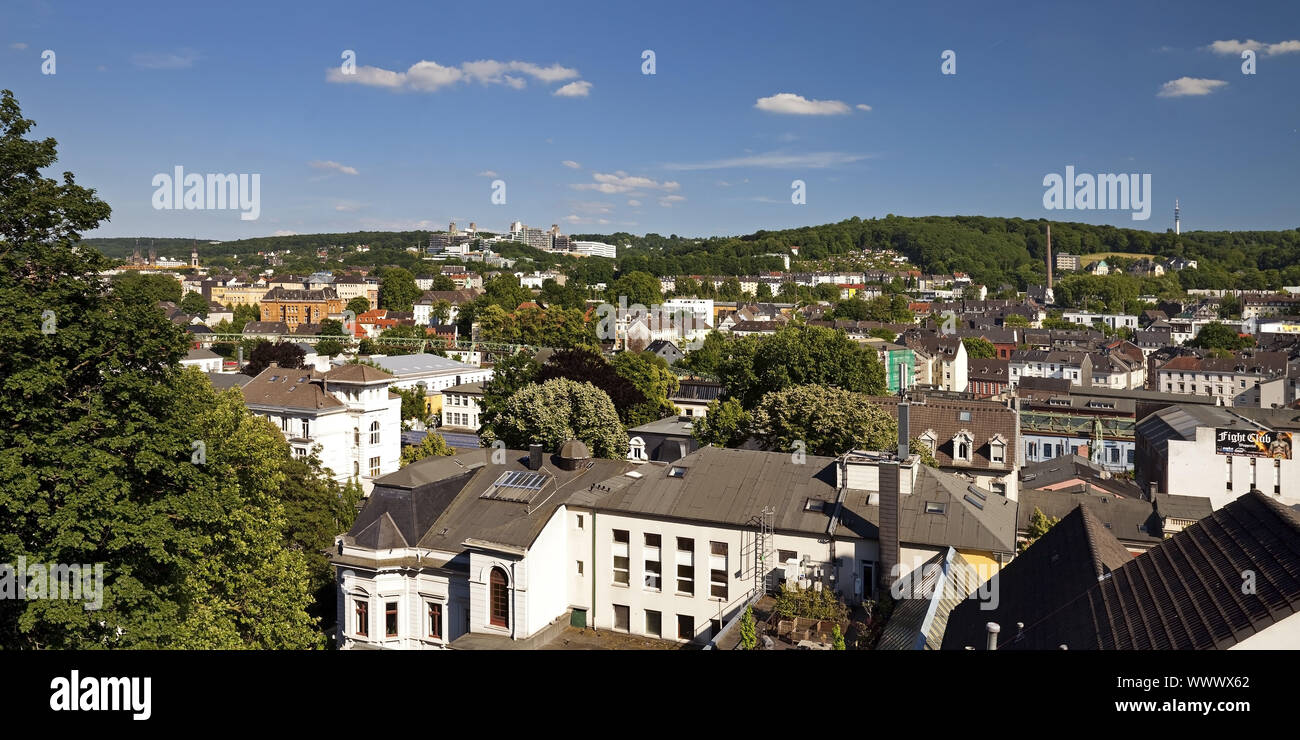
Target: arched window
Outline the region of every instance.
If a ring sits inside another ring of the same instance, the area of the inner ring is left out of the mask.
[[[359,448],[361,444],[360,441],[360,432],[359,427],[354,428],[354,445]]]
[[[646,451],[646,446],[644,441],[640,436],[629,439],[629,450],[628,459],[634,461],[643,461],[647,460]]]
[[[373,421],[370,426],[370,445],[378,445],[380,442],[380,423],[377,421]]]
[[[490,625],[509,628],[509,593],[506,574],[500,567],[491,569],[489,588]]]

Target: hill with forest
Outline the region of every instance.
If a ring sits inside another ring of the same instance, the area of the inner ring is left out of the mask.
[[[656,275],[741,275],[782,269],[784,256],[797,246],[800,260],[819,260],[871,250],[894,249],[926,273],[943,274],[962,272],[995,290],[1005,285],[1019,289],[1045,281],[1046,225],[1052,225],[1053,250],[1081,255],[1103,253],[1154,255],[1162,259],[1180,256],[1199,261],[1198,268],[1177,272],[1177,282],[1182,289],[1199,288],[1271,289],[1300,284],[1300,230],[1268,231],[1194,231],[1176,235],[1079,223],[976,216],[887,217],[876,219],[851,218],[837,223],[775,231],[760,230],[748,235],[698,238],[650,233],[576,234],[573,238],[603,241],[619,246],[618,272],[644,271]],[[426,245],[431,231],[410,231],[278,236],[213,243],[198,240],[203,258],[241,258],[262,251],[289,251],[305,260],[314,259],[316,249],[332,247],[331,259],[352,264],[403,264],[419,261],[406,247]],[[559,267],[583,282],[605,281],[613,269],[607,261],[562,257],[511,244],[508,256],[522,257],[526,268]],[[133,238],[85,240],[111,257],[128,258],[135,243]],[[187,254],[190,240],[154,240],[160,254],[169,251]],[[372,249],[365,257],[341,251],[363,243]]]

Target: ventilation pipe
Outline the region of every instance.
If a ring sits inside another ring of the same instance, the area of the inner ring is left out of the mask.
[[[992,651],[997,650],[997,637],[1000,631],[1000,626],[995,622],[989,622],[986,624],[987,636],[987,650]]]

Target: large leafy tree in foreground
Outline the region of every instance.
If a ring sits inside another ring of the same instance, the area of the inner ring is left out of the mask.
[[[100,253],[79,245],[80,234],[108,218],[111,209],[66,172],[59,181],[41,174],[56,161],[56,141],[25,138],[34,123],[23,118],[11,92],[0,95],[0,546],[0,563],[103,564],[102,608],[87,611],[82,600],[0,599],[0,647],[81,648],[108,646],[151,648],[225,647],[298,648],[321,644],[307,609],[310,599],[304,554],[287,547],[286,517],[276,491],[286,479],[287,444],[270,423],[248,413],[236,391],[219,396],[197,371],[181,372],[176,364],[186,353],[186,337],[147,297],[116,294],[97,275],[111,265]]]

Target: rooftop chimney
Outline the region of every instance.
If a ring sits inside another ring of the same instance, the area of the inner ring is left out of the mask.
[[[532,443],[529,447],[529,457],[528,466],[530,470],[537,471],[542,467],[543,459],[543,449],[541,444],[537,443]]]
[[[995,622],[989,622],[986,624],[987,636],[987,649],[994,652],[997,648],[997,636],[1000,631],[1000,626]]]
[[[879,496],[880,517],[879,532],[879,550],[881,569],[879,578],[883,587],[891,589],[900,560],[899,525],[901,503],[899,475],[900,477],[899,461],[881,460],[878,466],[880,495]]]
[[[910,454],[910,404],[906,401],[899,403],[898,412],[898,444],[897,455],[899,460],[906,460]]]

